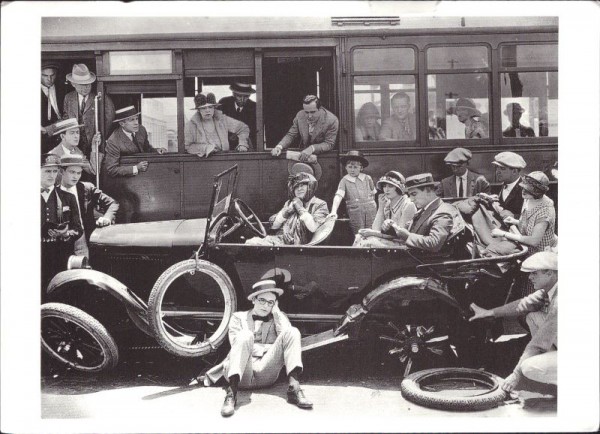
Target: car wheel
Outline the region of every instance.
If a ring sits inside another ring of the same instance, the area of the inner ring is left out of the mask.
[[[191,259],[174,264],[162,274],[152,289],[148,303],[148,320],[154,336],[164,349],[175,355],[185,357],[200,357],[215,351],[227,337],[229,320],[236,307],[236,299],[234,287],[227,274],[219,267],[207,261]]]
[[[98,372],[115,367],[119,357],[116,343],[103,325],[90,315],[75,307],[60,303],[47,303],[41,306],[41,341],[43,350],[56,360],[78,371],[87,372]]]
[[[416,372],[405,378],[401,384],[401,392],[404,398],[419,405],[431,408],[456,411],[472,411],[490,409],[498,406],[507,396],[501,388],[500,377],[484,371],[466,368],[438,368]]]

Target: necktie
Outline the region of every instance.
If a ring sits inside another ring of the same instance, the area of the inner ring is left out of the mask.
[[[136,137],[135,133],[132,133],[132,140],[135,144],[136,142]]]
[[[241,107],[237,107],[237,113],[241,113],[242,109]]]
[[[267,322],[273,319],[273,315],[271,314],[265,316],[253,315],[252,314],[253,321],[260,321]]]
[[[459,178],[459,186],[458,197],[462,197],[464,196],[463,183],[463,177]]]
[[[79,113],[80,117],[79,121],[81,122],[81,118],[82,118],[85,107],[86,96],[85,98],[85,95],[82,99],[80,107],[80,111]]]

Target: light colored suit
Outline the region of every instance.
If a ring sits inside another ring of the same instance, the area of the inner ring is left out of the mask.
[[[484,176],[470,170],[467,173],[467,181],[464,187],[466,189],[464,197],[470,197],[482,192],[488,194],[491,192],[489,183]],[[456,186],[456,176],[453,175],[443,179],[438,188],[437,194],[441,197],[458,197],[458,194]]]
[[[270,386],[276,381],[283,366],[285,366],[287,375],[297,367],[303,368],[301,357],[301,338],[299,330],[291,325],[286,315],[275,307],[272,312],[274,320],[263,322],[260,328],[254,333],[255,322],[252,317],[252,311],[237,312],[232,315],[229,325],[229,339],[231,346],[231,350],[223,362],[209,370],[206,375],[210,382],[215,383],[222,377],[229,378],[234,375],[240,375],[239,388],[257,388]]]
[[[417,212],[409,229],[410,233],[406,241],[407,246],[431,252],[439,252],[450,235],[464,228],[464,222],[458,210],[453,206],[443,202],[439,197],[430,204],[428,208],[421,212]]]
[[[330,150],[334,148],[339,127],[339,122],[337,116],[322,107],[319,110],[321,116],[314,128],[313,133],[309,133],[309,127],[306,113],[303,110],[299,111],[294,119],[291,127],[288,132],[281,140],[278,144],[283,150],[295,144],[299,137],[302,149],[312,146],[314,147],[314,154],[319,154]]]

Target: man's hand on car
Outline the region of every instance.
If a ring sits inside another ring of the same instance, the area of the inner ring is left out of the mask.
[[[138,172],[143,172],[147,171],[148,165],[149,163],[146,161],[142,161],[138,163],[137,162],[136,166],[138,170]]]

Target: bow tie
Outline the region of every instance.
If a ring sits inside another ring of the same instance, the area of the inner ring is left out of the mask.
[[[41,188],[41,193],[48,193],[50,190],[50,188]]]
[[[260,321],[267,322],[272,320],[273,319],[273,315],[271,314],[269,314],[265,316],[253,315],[252,314],[253,321]]]

